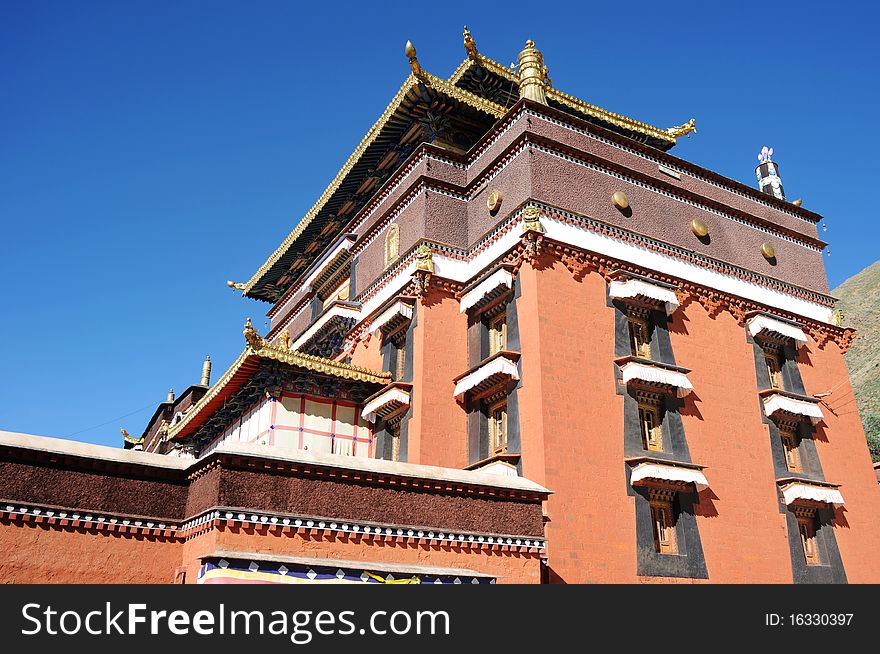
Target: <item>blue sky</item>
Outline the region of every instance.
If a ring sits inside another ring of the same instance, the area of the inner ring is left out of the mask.
[[[249,315],[260,328],[269,305],[245,299],[225,286],[226,279],[246,281],[313,203],[409,73],[402,46],[412,38],[424,68],[446,77],[463,58],[461,26],[469,25],[481,51],[505,64],[513,61],[527,37],[537,41],[557,87],[600,106],[665,128],[696,117],[699,134],[682,140],[672,153],[752,185],[757,152],[763,144],[774,146],[787,193],[827,218],[829,282],[834,286],[880,257],[880,225],[875,204],[878,77],[877,9],[870,3],[564,3],[323,3],[304,7],[292,2],[16,2],[0,1],[0,213],[2,245],[3,318],[0,322],[0,428],[118,445],[120,426],[137,435],[170,386],[180,391],[197,382],[204,354],[212,354],[216,378],[242,349],[241,325]]]

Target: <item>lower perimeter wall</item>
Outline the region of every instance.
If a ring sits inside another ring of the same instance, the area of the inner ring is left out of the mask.
[[[175,539],[107,531],[95,528],[65,527],[53,525],[32,518],[11,517],[5,512],[0,522],[0,583],[58,583],[62,584],[107,583],[134,583],[165,584],[180,581],[182,544]]]
[[[220,567],[210,583],[243,583],[252,569],[291,569],[271,579],[289,583],[295,572],[337,565],[336,570],[356,568],[374,582],[390,574],[395,578],[418,576],[435,580],[470,579],[472,583],[540,583],[544,545],[542,504],[549,491],[525,479],[433,467],[275,450],[264,446],[233,446],[196,461],[34,437],[14,437],[0,432],[0,583],[197,583],[208,566]],[[297,584],[313,580],[302,575]]]
[[[540,584],[541,553],[536,549],[523,546],[490,548],[486,546],[423,541],[413,538],[363,537],[324,535],[316,530],[271,528],[247,525],[213,528],[187,540],[119,533],[96,528],[61,527],[30,519],[4,517],[0,522],[0,581],[7,583],[117,584],[134,583],[158,584],[197,583],[201,566],[209,559],[236,558],[259,561],[270,560],[311,561],[314,566],[355,561],[366,570],[399,570],[406,573],[416,568],[441,572],[455,571],[458,575],[477,574],[502,583]]]

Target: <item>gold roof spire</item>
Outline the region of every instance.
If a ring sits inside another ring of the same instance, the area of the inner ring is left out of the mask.
[[[470,59],[477,59],[478,55],[477,46],[467,26],[464,26],[463,37],[464,47]]]
[[[210,357],[211,356],[207,355],[203,364],[202,368],[201,385],[206,386],[210,386],[211,368],[211,362]]]
[[[688,135],[691,133],[696,133],[697,130],[694,117],[689,120],[689,121],[679,126],[673,127],[666,130],[667,133],[674,138],[677,138],[681,136]]]
[[[548,70],[544,63],[542,53],[536,49],[534,42],[530,39],[526,41],[525,48],[518,54],[519,86],[519,92],[520,98],[525,98],[547,105],[545,90],[545,86],[548,79]]]
[[[173,388],[169,390],[168,395],[166,401],[166,402],[171,403],[175,402],[175,396]]]
[[[422,71],[419,63],[417,57],[416,49],[410,40],[408,40],[405,47],[405,53],[409,61],[412,72],[415,75],[420,75]]]

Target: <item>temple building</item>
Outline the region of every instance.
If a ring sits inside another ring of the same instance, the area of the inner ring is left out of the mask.
[[[826,398],[852,395],[843,355],[856,334],[838,324],[827,283],[817,214],[787,199],[771,148],[761,150],[754,188],[670,155],[677,140],[696,131],[694,119],[665,130],[598,108],[557,89],[539,49],[528,40],[511,68],[485,57],[465,28],[465,60],[447,80],[425,71],[411,42],[405,47],[411,73],[308,213],[246,282],[227,282],[246,297],[266,303],[269,328],[261,334],[247,321],[241,355],[212,383],[209,359],[198,384],[160,404],[139,438],[124,432],[124,450],[18,434],[0,433],[0,542],[11,555],[0,562],[0,579],[16,581],[131,581],[207,583],[814,583],[879,582],[874,554],[880,535],[880,492],[858,414],[834,411]]]

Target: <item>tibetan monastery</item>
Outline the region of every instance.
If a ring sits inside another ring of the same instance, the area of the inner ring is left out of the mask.
[[[812,583],[880,582],[875,556],[880,536],[880,494],[858,414],[833,408],[852,393],[843,356],[855,333],[838,325],[826,279],[816,214],[786,198],[772,150],[762,149],[754,188],[670,155],[677,139],[696,131],[694,120],[664,130],[599,108],[557,89],[539,50],[528,40],[512,69],[484,56],[465,29],[465,60],[447,80],[426,71],[408,42],[409,76],[316,202],[248,281],[228,285],[268,305],[269,328],[262,334],[247,322],[241,355],[212,385],[207,361],[200,382],[160,405],[141,436],[125,435],[125,450],[9,433],[0,436],[0,581],[77,581],[101,581],[215,583],[556,583],[711,582]]]

